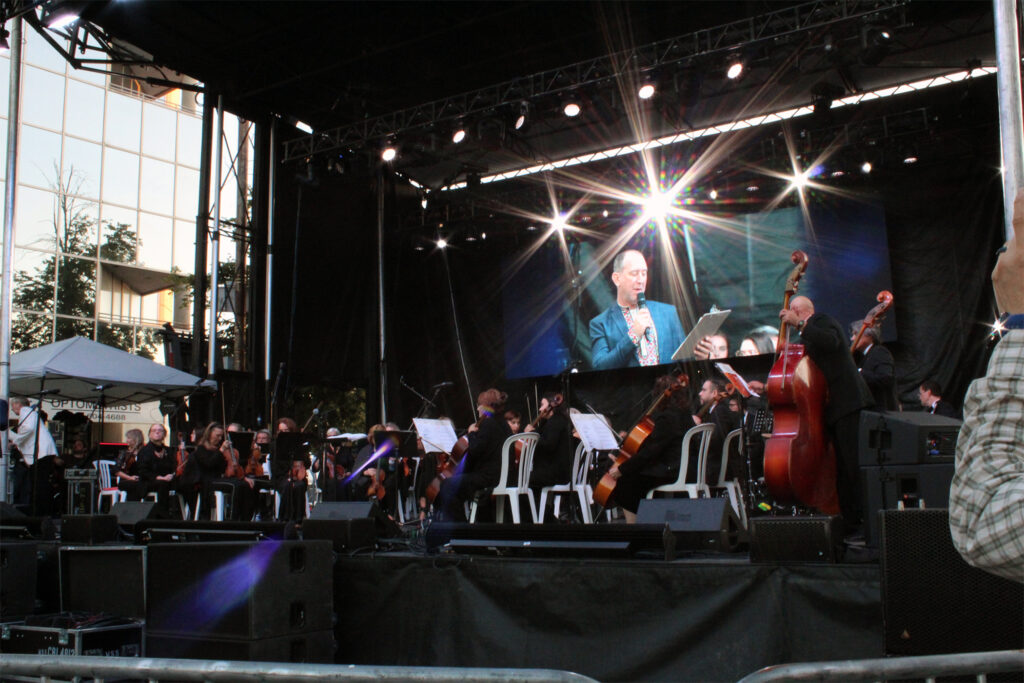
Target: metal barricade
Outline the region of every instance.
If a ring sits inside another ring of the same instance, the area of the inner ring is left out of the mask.
[[[972,676],[980,683],[986,680],[986,674],[1024,672],[1024,650],[1006,650],[1000,651],[889,658],[820,662],[798,663],[766,667],[743,678],[739,683],[766,683],[780,681],[880,681],[891,679],[922,679],[930,682],[940,677],[957,676]]]
[[[204,660],[78,656],[73,657],[3,654],[0,658],[0,678],[7,680],[11,677],[30,677],[42,680],[95,680],[114,679],[230,682],[261,681],[318,681],[329,680],[354,682],[403,681],[438,683],[463,683],[467,681],[521,681],[533,683],[587,683],[595,680],[582,675],[564,671],[543,669],[504,669],[435,667],[371,666],[259,662],[211,661]]]

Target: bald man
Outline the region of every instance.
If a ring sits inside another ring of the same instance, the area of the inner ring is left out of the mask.
[[[860,410],[874,405],[872,394],[858,371],[849,348],[849,339],[842,325],[832,317],[815,311],[813,302],[808,297],[798,296],[791,299],[789,308],[780,311],[779,318],[799,333],[799,339],[794,341],[804,344],[806,353],[822,372],[828,386],[828,397],[824,413],[827,431],[835,447],[837,487],[840,509],[846,525],[848,537],[862,535],[863,511],[858,472],[858,439]]]
[[[592,365],[594,369],[604,369],[672,363],[672,355],[685,338],[675,306],[655,301],[644,301],[640,298],[646,291],[648,272],[645,257],[637,250],[625,250],[616,256],[613,263],[612,281],[616,288],[616,303],[590,321],[590,332],[592,347]]]

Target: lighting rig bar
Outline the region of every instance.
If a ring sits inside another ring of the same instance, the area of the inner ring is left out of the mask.
[[[758,43],[780,40],[790,35],[820,29],[840,23],[882,15],[895,11],[900,11],[900,25],[904,22],[903,13],[909,0],[819,0],[642,46],[457,95],[285,142],[282,160],[286,162],[340,149],[366,146],[390,136],[423,129],[440,122],[452,121],[470,115],[508,108],[510,112],[524,101],[530,102],[615,78],[627,71],[644,71],[721,53]]]

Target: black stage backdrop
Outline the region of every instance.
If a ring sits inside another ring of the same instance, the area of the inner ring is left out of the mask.
[[[880,170],[846,188],[881,196],[888,231],[895,310],[896,341],[890,344],[896,358],[899,387],[905,403],[916,404],[916,388],[925,379],[934,378],[947,388],[946,395],[958,403],[972,378],[983,372],[987,337],[994,314],[989,276],[1003,233],[994,87],[990,85],[959,91],[950,89],[933,109],[940,118],[957,119],[935,146],[950,149],[943,159],[923,160],[913,168]],[[428,395],[430,386],[448,380],[455,384],[438,396],[436,413],[451,416],[458,426],[472,421],[476,392],[495,385],[509,392],[512,406],[523,410],[538,390],[564,388],[565,377],[509,381],[505,379],[501,291],[503,258],[526,250],[536,233],[496,234],[472,244],[458,243],[442,251],[429,245],[417,252],[410,237],[409,216],[420,211],[418,198],[406,181],[389,175],[385,181],[385,259],[389,417],[405,424],[420,408],[420,399],[400,384],[399,379]],[[369,387],[368,421],[376,421],[379,402],[377,391],[376,181],[366,176],[321,177],[318,187],[298,183],[295,168],[282,168],[279,184],[275,254],[273,364],[288,360],[289,323],[292,317],[292,261],[297,195],[302,186],[301,228],[293,347],[288,368],[290,385],[352,383]],[[573,405],[582,409],[586,403],[611,415],[617,426],[626,427],[642,409],[644,396],[657,370],[573,374]],[[764,373],[764,362],[733,360],[740,372]]]

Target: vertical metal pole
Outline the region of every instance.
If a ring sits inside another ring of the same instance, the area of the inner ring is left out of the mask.
[[[7,398],[10,392],[11,308],[13,301],[12,285],[13,279],[14,217],[18,144],[22,33],[22,18],[11,19],[10,32],[10,71],[6,169],[6,181],[4,197],[3,228],[3,270],[0,288],[0,355],[0,397]],[[12,465],[8,442],[8,430],[0,431],[0,453],[2,457],[0,464],[0,502],[8,502],[9,469]]]
[[[1014,198],[1024,179],[1024,117],[1022,113],[1022,101],[1016,0],[993,0],[998,71],[997,80],[1003,174],[1004,226],[1007,241],[1013,236],[1012,216]]]
[[[214,215],[211,261],[209,339],[207,377],[214,377],[216,373],[217,333],[219,269],[219,240],[222,168],[223,128],[223,116],[222,95],[218,94],[216,112],[216,134],[214,138],[215,172],[213,187],[215,192],[213,209]]]
[[[275,219],[276,187],[276,155],[276,121],[272,120],[270,124],[269,144],[270,148],[268,171],[267,236],[266,263],[266,276],[264,328],[264,380],[269,383],[272,379],[271,335],[273,316],[273,263]]]
[[[387,422],[386,378],[385,305],[384,292],[384,236],[385,174],[383,168],[378,173],[377,220],[377,274],[378,296],[378,342],[379,346],[378,369],[380,387],[380,423]]]
[[[198,206],[195,241],[194,279],[195,285],[193,300],[193,323],[192,374],[200,377],[204,375],[202,346],[205,334],[205,301],[207,262],[207,237],[209,229],[209,218],[211,147],[214,106],[211,92],[204,92]]]

